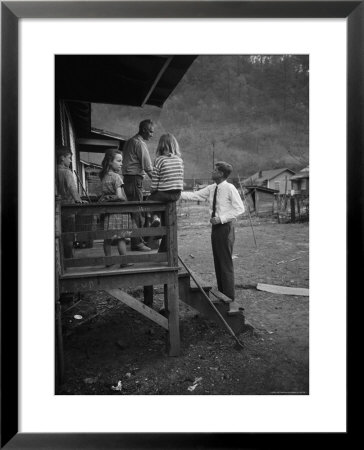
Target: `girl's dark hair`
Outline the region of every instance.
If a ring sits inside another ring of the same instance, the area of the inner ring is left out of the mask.
[[[110,149],[106,150],[104,158],[102,162],[102,168],[99,174],[100,180],[102,180],[106,175],[109,171],[110,167],[110,165],[113,161],[116,155],[118,154],[122,155],[122,152],[118,149]]]

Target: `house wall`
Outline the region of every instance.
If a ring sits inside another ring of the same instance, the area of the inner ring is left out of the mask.
[[[254,202],[252,192],[248,192],[250,193],[245,194],[245,198],[246,202],[245,206],[248,208],[249,208],[249,212],[254,212],[255,210]]]
[[[300,178],[302,179],[292,180],[292,188],[295,192],[296,194],[309,195],[309,178]]]
[[[268,188],[273,189],[279,190],[280,195],[285,193],[286,178],[287,176],[287,189],[286,194],[290,193],[292,187],[290,179],[294,174],[288,171],[285,171],[268,181],[267,186]]]
[[[274,195],[271,193],[264,192],[262,191],[256,190],[256,213],[259,214],[269,214],[273,213],[274,209]]]
[[[86,181],[85,183],[88,195],[95,195],[100,196],[102,192],[101,181],[98,174],[100,172],[95,169],[91,172],[85,171],[85,177]]]
[[[64,101],[59,101],[58,105],[59,111],[59,115],[60,123],[56,128],[57,135],[56,138],[56,143],[60,143],[63,145],[67,145],[71,148],[72,152],[72,173],[77,187],[80,194],[80,187],[76,177],[73,170],[78,170],[79,161],[78,161],[76,149],[76,139],[74,127],[72,123],[69,112],[66,105]]]

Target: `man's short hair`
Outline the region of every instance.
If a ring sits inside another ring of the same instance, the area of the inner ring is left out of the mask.
[[[68,146],[58,146],[56,149],[56,154],[57,162],[58,164],[61,160],[61,156],[62,157],[69,155],[69,154],[72,155],[72,151],[70,147]]]
[[[153,121],[150,119],[146,119],[142,121],[141,121],[139,125],[139,132],[141,132],[147,128],[149,124],[150,126],[154,125]]]
[[[215,163],[215,167],[221,172],[222,172],[225,179],[229,178],[228,177],[231,173],[233,169],[232,165],[228,163],[223,161],[220,161]]]

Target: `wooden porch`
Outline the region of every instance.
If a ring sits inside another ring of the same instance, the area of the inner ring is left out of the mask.
[[[143,202],[76,204],[63,205],[57,200],[56,205],[56,341],[57,345],[56,360],[56,371],[57,383],[62,383],[64,372],[63,345],[60,295],[68,293],[102,290],[163,328],[167,331],[167,348],[169,356],[178,356],[180,352],[179,313],[178,301],[183,301],[210,319],[215,321],[221,325],[221,321],[212,307],[208,303],[187,272],[178,266],[177,217],[175,203]],[[119,256],[115,246],[111,256],[105,257],[103,247],[103,240],[115,235],[116,230],[103,230],[102,215],[114,213],[142,213],[159,214],[163,225],[158,227],[133,228],[121,231],[128,237],[143,236],[143,238],[154,237],[158,239],[165,236],[167,252],[160,252],[156,249],[149,252],[132,251],[128,248],[126,255]],[[235,333],[240,333],[245,326],[244,315],[240,313],[232,316],[228,314],[230,299],[208,285],[202,280],[198,282]],[[153,286],[164,285],[164,315],[153,309]],[[87,242],[92,244],[87,248],[74,248],[72,257],[66,258],[64,249],[68,242]],[[143,286],[144,290],[144,303],[133,297],[125,291]],[[133,263],[130,267],[119,267],[128,263]],[[67,224],[68,228],[62,227],[62,222]]]

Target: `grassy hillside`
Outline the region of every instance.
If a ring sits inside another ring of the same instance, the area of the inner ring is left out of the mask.
[[[168,131],[176,135],[181,147],[185,164],[185,178],[208,177],[214,161],[224,159],[234,165],[234,173],[244,177],[260,170],[286,167],[297,170],[308,164],[309,79],[308,56],[297,55],[253,56],[201,56],[197,58],[180,83],[161,109],[153,107],[136,108],[96,104],[92,105],[92,125],[101,128],[128,136],[136,133],[139,121],[145,118],[152,118],[156,123],[155,137],[148,147],[153,157],[160,135]]]

